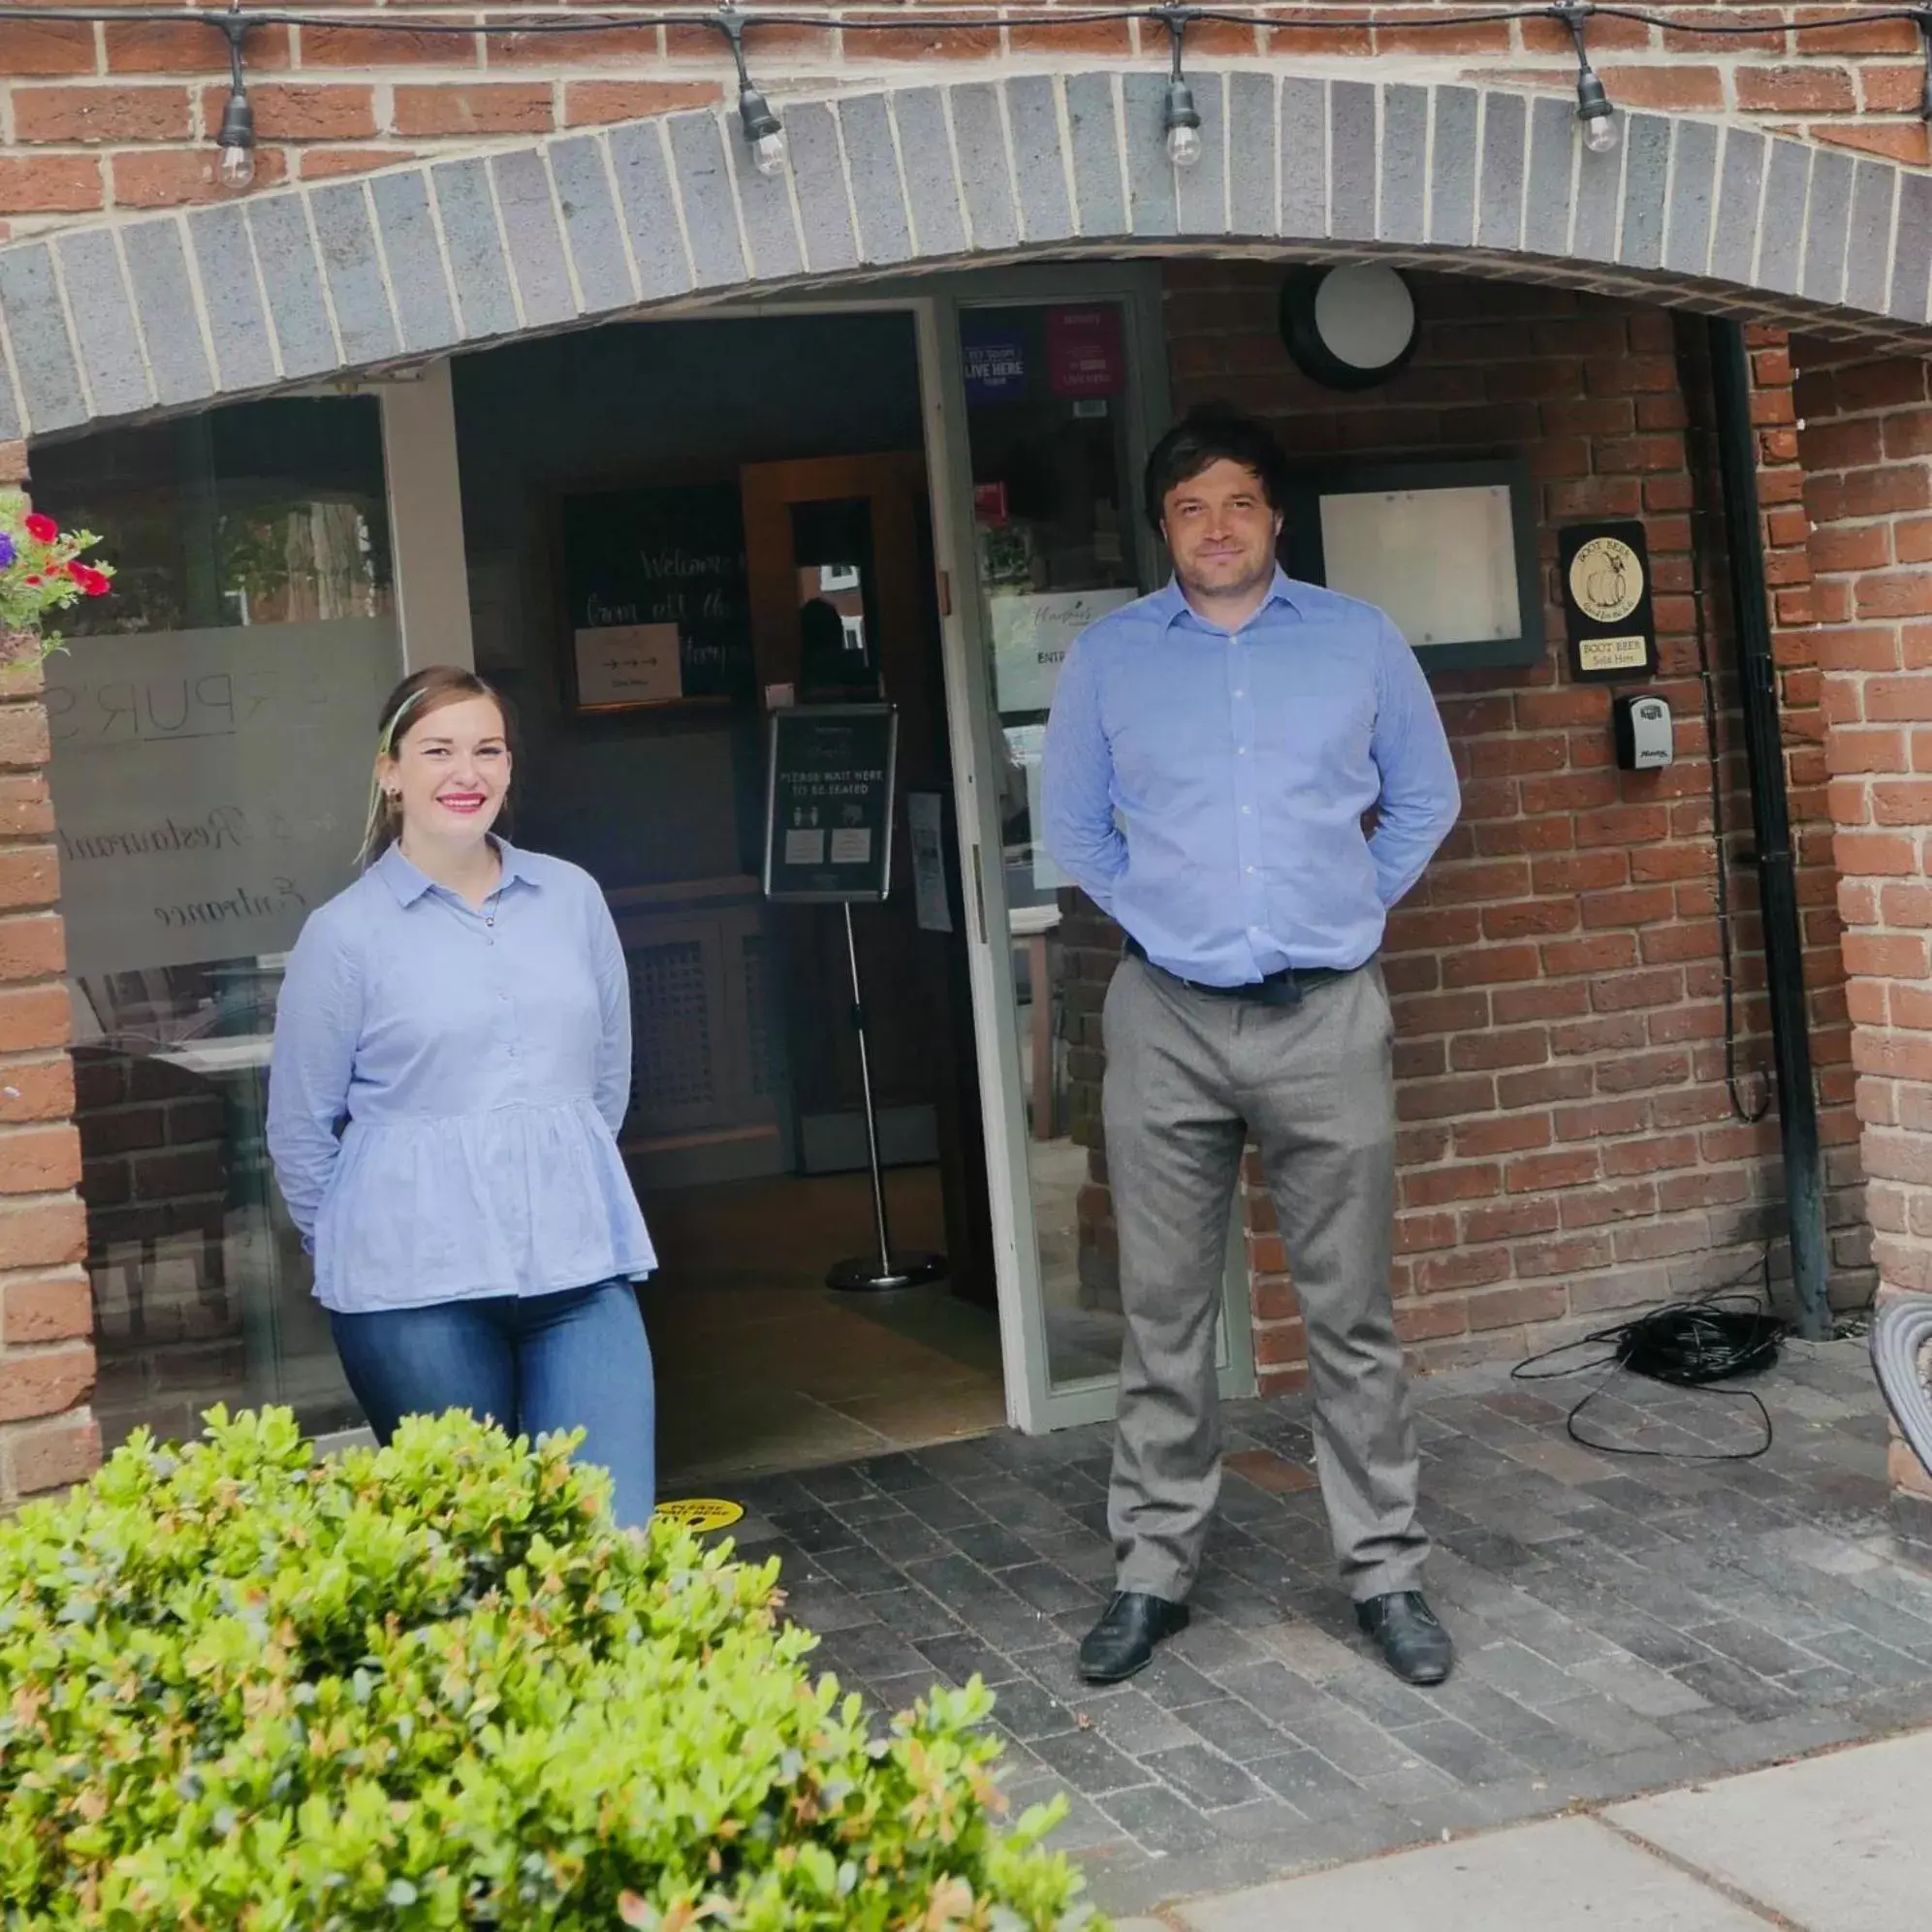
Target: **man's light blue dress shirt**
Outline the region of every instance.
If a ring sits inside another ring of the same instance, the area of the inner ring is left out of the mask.
[[[1167,971],[1209,986],[1248,985],[1286,967],[1354,969],[1380,946],[1387,911],[1413,884],[1456,819],[1460,793],[1447,740],[1418,661],[1387,617],[1373,606],[1291,580],[1279,570],[1263,606],[1232,635],[1201,619],[1175,584],[1103,618],[1080,636],[1063,664],[1046,736],[1042,781],[1045,839],[1053,859]]]
[[[315,1258],[315,1295],[331,1311],[361,1313],[484,1297],[538,1295],[652,1272],[656,1259],[616,1142],[632,1082],[627,969],[612,917],[598,885],[575,865],[498,842],[503,871],[497,894],[481,911],[428,878],[396,847],[308,919],[288,965],[275,1025],[268,1120],[269,1147],[291,1216]]]

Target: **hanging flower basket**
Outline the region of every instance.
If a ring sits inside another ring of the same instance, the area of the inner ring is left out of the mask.
[[[80,554],[100,541],[91,531],[62,531],[51,518],[30,511],[25,497],[17,491],[0,492],[0,668],[39,664],[61,644],[60,632],[48,627],[48,615],[70,607],[80,598],[106,595],[113,574],[111,565],[84,562]]]

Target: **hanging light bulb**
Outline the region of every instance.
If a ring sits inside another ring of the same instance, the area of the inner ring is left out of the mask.
[[[1584,23],[1595,9],[1592,0],[1570,0],[1570,4],[1561,5],[1551,11],[1567,24],[1571,34],[1578,61],[1576,117],[1582,129],[1585,147],[1595,154],[1606,154],[1616,150],[1621,137],[1614,107],[1589,58]]]
[[[1170,82],[1165,102],[1163,119],[1166,152],[1171,165],[1182,170],[1198,165],[1203,149],[1200,115],[1194,104],[1191,89],[1184,79]]]
[[[741,120],[752,150],[754,165],[759,173],[768,177],[776,177],[784,172],[788,159],[786,140],[781,124],[757,89],[747,85],[741,90],[740,105]]]
[[[236,92],[230,96],[217,139],[220,155],[218,174],[222,186],[234,190],[245,189],[254,181],[256,171],[255,143],[252,110],[245,93]]]
[[[1592,68],[1586,66],[1579,75],[1577,86],[1578,100],[1577,116],[1582,126],[1584,143],[1589,151],[1599,154],[1613,152],[1619,144],[1620,132],[1614,110],[1599,79]]]
[[[788,151],[782,125],[759,89],[750,82],[744,48],[744,20],[730,5],[719,8],[713,22],[727,39],[734,58],[739,83],[739,111],[744,135],[750,148],[754,167],[767,178],[779,176],[787,167]]]
[[[233,0],[230,18],[222,23],[228,40],[231,64],[231,91],[215,142],[220,152],[218,178],[224,188],[238,191],[251,185],[256,175],[255,130],[251,104],[247,98],[243,69],[243,39],[247,26],[237,14],[240,0]]]
[[[1186,26],[1197,10],[1177,4],[1153,10],[1166,26],[1170,36],[1171,53],[1170,77],[1163,105],[1163,128],[1165,150],[1170,164],[1177,169],[1190,169],[1199,163],[1202,153],[1201,118],[1190,87],[1183,74],[1183,43]]]

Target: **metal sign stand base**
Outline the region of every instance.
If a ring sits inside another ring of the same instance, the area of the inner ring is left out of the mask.
[[[926,1283],[942,1278],[948,1269],[945,1255],[920,1251],[893,1252],[890,1240],[863,1001],[851,903],[842,904],[850,972],[854,1021],[857,1036],[877,1250],[876,1255],[844,1259],[834,1264],[826,1278],[829,1287],[844,1292],[885,1292]]]

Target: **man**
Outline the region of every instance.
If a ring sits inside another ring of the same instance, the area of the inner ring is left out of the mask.
[[[1377,608],[1288,579],[1277,564],[1286,462],[1267,428],[1222,408],[1193,413],[1159,443],[1147,465],[1146,511],[1175,561],[1168,587],[1108,616],[1082,634],[1064,663],[1045,741],[1043,819],[1052,856],[1129,935],[1106,1000],[1103,1111],[1126,1325],[1109,1507],[1118,1588],[1079,1653],[1088,1681],[1118,1682],[1147,1665],[1157,1641],[1183,1628],[1220,1478],[1215,1332],[1232,1199],[1246,1141],[1258,1142],[1307,1327],[1317,1467],[1338,1558],[1361,1625],[1399,1677],[1428,1685],[1447,1677],[1452,1645],[1417,1588],[1428,1543],[1416,1518],[1417,1458],[1390,1291],[1395,1189],[1390,1006],[1376,959],[1387,910],[1409,891],[1456,818],[1460,795],[1444,732],[1415,656]]]

